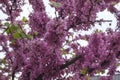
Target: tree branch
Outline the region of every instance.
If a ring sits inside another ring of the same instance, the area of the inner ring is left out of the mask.
[[[82,55],[79,55],[75,57],[61,66],[60,69],[60,70],[64,69],[68,67],[72,64],[76,62],[76,61],[82,57]]]

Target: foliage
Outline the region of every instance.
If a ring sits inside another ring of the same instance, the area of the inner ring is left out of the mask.
[[[50,6],[54,8],[59,15],[52,19],[47,15],[45,11],[45,7],[42,0],[29,0],[29,4],[32,5],[33,11],[29,16],[29,20],[24,17],[20,20],[17,19],[22,11],[22,6],[25,5],[24,0],[0,0],[0,5],[1,3],[0,10],[9,17],[3,22],[1,19],[0,26],[0,30],[3,30],[0,34],[0,45],[1,47],[0,54],[6,53],[4,59],[0,59],[0,80],[13,80],[16,78],[19,80],[90,80],[92,76],[98,73],[103,73],[107,68],[108,72],[108,76],[99,78],[102,80],[112,80],[112,76],[117,72],[116,69],[120,65],[119,60],[120,62],[120,29],[119,31],[120,23],[120,11],[113,6],[120,2],[119,0],[50,0]],[[75,31],[86,30],[90,29],[96,23],[108,22],[105,20],[96,20],[98,12],[105,10],[106,8],[110,13],[114,14],[117,20],[117,25],[115,31],[110,28],[105,32],[97,30],[93,33],[89,35],[84,35],[78,34],[80,35],[73,36]],[[79,40],[84,40],[88,42],[88,46],[81,46],[77,41]],[[28,33],[24,28],[27,24],[31,29]],[[71,55],[73,56],[67,59],[67,55]],[[18,74],[21,76],[17,77],[17,75]],[[70,31],[72,28],[73,32]]]

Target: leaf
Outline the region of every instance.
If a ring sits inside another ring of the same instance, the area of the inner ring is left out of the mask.
[[[24,33],[22,33],[20,34],[21,38],[28,38],[28,36]]]
[[[1,71],[3,69],[1,65],[0,68]]]
[[[25,16],[24,18],[23,16],[22,21],[24,22],[28,22],[28,21]]]
[[[3,64],[6,64],[6,60],[4,58],[2,61]]]
[[[26,38],[26,34],[20,29],[18,29],[13,35],[14,39],[25,38]]]
[[[26,36],[30,39],[33,39],[33,36],[29,34]]]
[[[7,22],[3,24],[5,25],[3,26],[7,26],[7,27],[11,25]]]
[[[82,74],[84,75],[87,74],[87,68],[86,68],[82,70],[81,73]]]
[[[16,30],[21,29],[17,26],[19,25],[11,25],[10,30],[13,32],[18,31]]]
[[[53,1],[51,1],[50,5],[56,8],[61,6],[61,3]]]
[[[64,48],[61,49],[63,55],[66,55],[67,54]]]
[[[101,30],[96,29],[95,32],[96,33],[101,33],[103,31]]]
[[[36,30],[34,33],[35,36],[39,34],[38,33]]]
[[[13,38],[16,39],[21,38],[20,33],[17,33],[17,32],[13,34]]]
[[[120,65],[120,63],[118,63],[117,66],[118,68]]]
[[[19,25],[13,25],[15,24],[11,25],[5,24],[9,26],[6,27],[8,27],[5,32],[8,34],[12,33],[18,30],[19,29],[21,29],[17,26]]]
[[[9,28],[7,28],[5,32],[8,34],[11,32]]]

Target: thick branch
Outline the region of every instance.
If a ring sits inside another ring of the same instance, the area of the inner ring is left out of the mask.
[[[61,70],[66,68],[77,61],[79,59],[83,56],[81,55],[79,55],[75,57],[61,66],[60,68]]]

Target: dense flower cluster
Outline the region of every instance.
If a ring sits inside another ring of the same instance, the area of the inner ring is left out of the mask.
[[[23,53],[26,57],[25,59],[24,57],[25,64],[23,68],[22,76],[22,80],[37,80],[35,79],[39,80],[41,77],[42,76],[44,80],[48,80],[54,78],[56,78],[56,76],[60,75],[60,64],[61,66],[64,62],[64,61],[61,55],[60,56],[61,52],[60,50],[51,49],[51,47],[47,45],[47,43],[43,41],[42,41],[39,39],[34,39],[36,40],[29,41],[26,43],[24,48]]]
[[[45,27],[47,23],[49,20],[49,19],[45,12],[34,12],[36,13],[31,13],[30,16],[30,28],[32,29],[31,33],[38,32],[39,37],[43,37],[46,31],[46,28]],[[39,17],[40,17],[40,18],[39,19]]]
[[[52,7],[58,12],[58,16],[52,19],[48,17],[45,11],[45,7],[42,0],[29,0],[29,2],[32,6],[33,10],[30,14],[28,20],[24,17],[22,21],[16,19],[19,15],[21,11],[21,6],[24,5],[24,0],[0,0],[0,7],[1,11],[8,15],[8,19],[6,19],[6,22],[0,22],[0,30],[4,30],[0,34],[0,54],[5,53],[5,57],[2,59],[0,59],[0,80],[8,80],[10,79],[15,80],[16,77],[19,80],[88,80],[96,74],[101,73],[108,69],[107,77],[103,75],[99,80],[112,80],[112,76],[117,72],[116,69],[118,67],[120,58],[120,28],[119,30],[120,24],[120,11],[113,6],[119,2],[119,0],[49,0]],[[104,20],[96,21],[97,13],[101,11],[106,10],[105,9],[114,14],[117,19],[117,27],[115,31],[110,29],[106,32],[96,31],[94,33],[87,35],[76,35],[75,39],[73,31],[86,30],[90,29],[91,25],[93,25],[97,22],[104,22]],[[86,46],[81,46],[77,40],[85,40],[89,44]],[[27,23],[31,29],[29,32],[25,32],[24,27]],[[73,55],[68,59],[68,55]],[[16,75],[19,74],[19,77]],[[69,30],[73,30],[72,32]]]
[[[56,19],[49,21],[46,26],[46,29],[47,31],[45,35],[45,41],[51,46],[57,47],[61,48],[62,44],[65,40],[65,36],[67,35],[66,29],[67,31],[67,27],[65,22],[63,22],[63,20],[56,21]]]
[[[45,11],[45,7],[43,3],[43,0],[29,0],[29,1],[32,6],[34,11],[37,12],[35,11],[41,12]]]
[[[29,0],[32,5],[34,11],[32,11],[34,12],[29,15],[30,21],[30,27],[32,30],[31,31],[32,35],[34,32],[37,32],[39,36],[39,37],[43,37],[46,31],[46,28],[45,27],[47,23],[49,20],[48,16],[47,16],[45,11],[45,7],[42,0]]]

